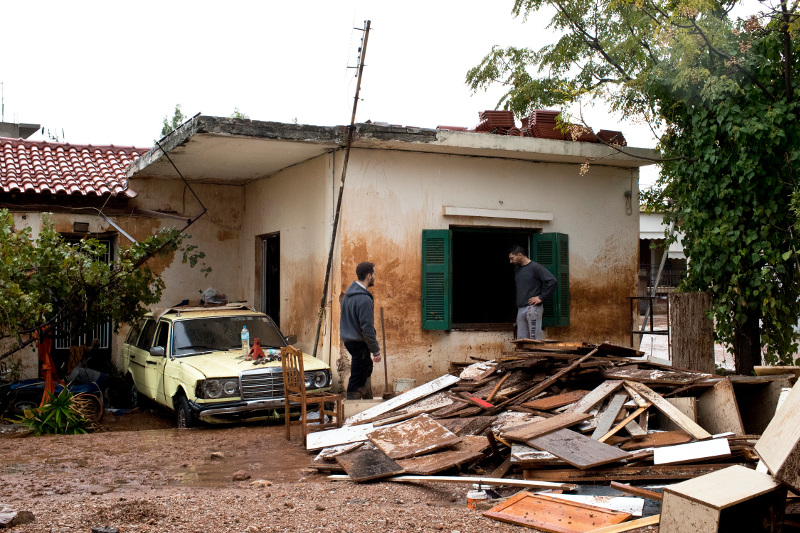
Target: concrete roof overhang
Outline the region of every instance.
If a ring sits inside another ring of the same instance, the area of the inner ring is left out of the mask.
[[[205,116],[197,115],[164,138],[152,149],[134,161],[127,170],[127,178],[179,178],[173,164],[187,180],[197,182],[241,184],[270,176],[284,169],[346,146],[347,126],[324,127]],[[623,154],[603,144],[575,142],[407,127],[358,124],[352,148],[403,151],[559,163],[581,164],[589,159],[593,165],[632,168],[653,164],[657,154],[651,149],[626,147]]]

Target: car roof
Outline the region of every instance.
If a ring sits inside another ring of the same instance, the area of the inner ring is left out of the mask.
[[[224,306],[206,307],[178,307],[155,309],[145,317],[151,317],[157,320],[163,317],[173,321],[200,318],[205,318],[227,316],[266,316],[264,313],[258,312],[247,306],[240,304],[229,304]]]

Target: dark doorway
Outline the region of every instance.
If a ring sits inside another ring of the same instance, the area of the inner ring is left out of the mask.
[[[261,311],[270,316],[276,324],[280,325],[280,238],[279,233],[262,236],[261,251],[261,263],[262,267],[261,272]]]
[[[508,260],[508,250],[514,245],[521,245],[529,254],[532,230],[485,228],[452,228],[452,321],[455,327],[466,328],[480,324],[484,330],[487,323],[511,327],[516,318],[514,271]]]

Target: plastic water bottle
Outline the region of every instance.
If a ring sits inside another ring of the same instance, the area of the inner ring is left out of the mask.
[[[241,334],[242,351],[245,356],[249,354],[250,350],[250,343],[249,332],[244,325]]]

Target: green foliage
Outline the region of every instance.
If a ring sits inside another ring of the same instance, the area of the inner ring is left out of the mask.
[[[91,428],[91,424],[79,411],[77,404],[78,398],[65,389],[56,395],[49,394],[51,400],[38,408],[26,411],[20,422],[28,427],[36,437],[46,434],[86,434]]]
[[[230,116],[230,118],[239,119],[250,119],[249,115],[246,114],[240,111],[238,107],[235,107],[234,111]]]
[[[67,243],[54,229],[49,214],[44,214],[41,231],[35,240],[30,227],[15,231],[13,216],[6,210],[0,210],[0,338],[9,337],[16,339],[52,323],[58,314],[74,324],[82,324],[88,331],[95,325],[111,320],[117,329],[120,323],[129,323],[143,316],[148,306],[159,302],[164,286],[163,279],[146,265],[147,258],[154,257],[169,261],[175,252],[181,252],[183,262],[195,267],[206,255],[193,245],[182,244],[189,236],[174,228],[163,229],[141,242],[118,248],[118,257],[109,264],[99,259],[106,253],[105,247],[95,239],[87,238],[75,244]],[[211,269],[203,268],[206,275]],[[73,334],[82,332],[74,329]]]
[[[176,104],[175,109],[173,115],[170,120],[166,115],[163,119],[163,123],[160,136],[164,137],[177,128],[186,121],[187,117],[182,113],[180,104]]]
[[[797,4],[762,5],[768,12],[745,21],[731,19],[727,14],[736,3],[730,0],[607,0],[516,0],[512,14],[525,18],[553,12],[549,27],[560,35],[557,41],[538,50],[495,47],[467,76],[467,82],[474,91],[499,83],[508,89],[499,104],[521,116],[540,107],[562,107],[592,99],[601,99],[621,115],[646,121],[655,129],[665,131],[658,147],[662,160],[661,176],[656,188],[641,195],[649,210],[665,212],[665,222],[675,222],[675,233],[666,237],[673,242],[679,230],[690,271],[683,289],[711,291],[717,339],[729,344],[745,329],[745,321],[759,323],[768,362],[791,363],[790,356],[798,350],[794,328],[800,315],[797,250],[800,231],[800,195],[797,178],[800,138],[797,80],[800,73]]]

